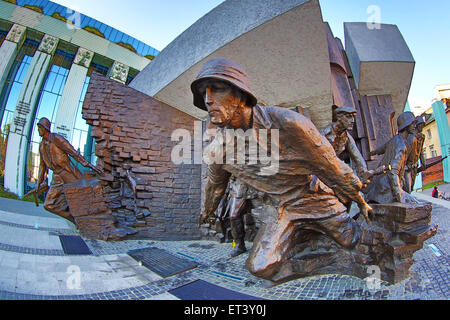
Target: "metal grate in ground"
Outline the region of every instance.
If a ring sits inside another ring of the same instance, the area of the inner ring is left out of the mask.
[[[191,260],[185,259],[181,257],[172,254],[162,249],[152,247],[148,248],[133,250],[129,251],[128,254],[137,261],[142,263],[142,265],[164,278],[170,277],[190,270],[195,268],[199,265]]]

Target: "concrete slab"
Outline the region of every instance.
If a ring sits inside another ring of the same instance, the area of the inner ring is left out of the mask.
[[[231,244],[208,241],[127,241],[116,243],[96,241],[96,252],[112,252],[108,255],[74,256],[47,256],[39,254],[25,254],[0,248],[0,299],[54,299],[58,298],[70,299],[171,300],[176,299],[168,291],[200,279],[231,290],[262,298],[290,300],[305,299],[391,299],[449,299],[449,277],[445,262],[449,253],[449,241],[446,235],[450,227],[448,217],[449,209],[437,205],[433,207],[432,224],[439,224],[439,231],[435,237],[427,241],[423,249],[415,253],[415,262],[411,270],[411,278],[392,286],[382,283],[376,294],[368,289],[366,281],[349,276],[331,275],[318,276],[295,280],[272,288],[266,288],[263,281],[251,275],[245,267],[248,252],[234,259],[225,260],[232,250]],[[155,247],[166,250],[175,255],[189,256],[200,264],[199,268],[165,279],[157,276],[127,255],[127,251],[144,247]],[[70,266],[78,266],[80,270],[80,285],[78,289],[70,286],[72,273],[67,271]],[[442,255],[437,256],[429,245],[434,245]],[[36,230],[33,235],[40,234]]]
[[[261,102],[267,105],[279,105],[285,107],[293,107],[300,105],[305,108],[310,108],[311,119],[319,128],[328,125],[332,119],[331,111],[332,99],[330,78],[331,74],[326,33],[318,0],[292,0],[275,2],[270,0],[245,0],[243,1],[225,1],[194,24],[170,44],[131,82],[130,86],[189,114],[200,119],[206,118],[206,113],[194,107],[190,84],[194,80],[203,64],[208,60],[215,58],[225,58],[233,60],[240,64],[248,72],[254,93]]]
[[[353,22],[349,23],[344,23],[345,43],[345,48],[355,81],[361,95],[378,95],[391,94],[397,117],[404,110],[408,97],[415,66],[415,61],[400,31],[396,25],[386,24],[380,24],[378,28],[369,28],[365,22]]]

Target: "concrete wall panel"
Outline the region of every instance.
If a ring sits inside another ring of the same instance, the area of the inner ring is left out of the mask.
[[[215,9],[196,23],[172,43],[145,69],[133,80],[130,86],[194,116],[203,119],[206,114],[193,106],[190,84],[195,78],[204,62],[213,58],[227,58],[236,61],[246,69],[252,83],[252,88],[258,98],[267,105],[280,105],[286,107],[294,107],[299,104],[305,108],[311,108],[311,118],[319,128],[331,122],[331,107],[332,103],[329,56],[325,30],[318,1],[286,1],[277,6],[271,1],[248,1],[236,2],[228,1]],[[238,29],[232,20],[228,21],[237,14],[240,18],[250,19]],[[238,13],[241,5],[249,6],[245,13]],[[223,21],[215,23],[211,23],[212,17]],[[238,36],[229,41],[236,33]],[[264,9],[268,12],[257,12]],[[215,29],[220,26],[220,30]]]

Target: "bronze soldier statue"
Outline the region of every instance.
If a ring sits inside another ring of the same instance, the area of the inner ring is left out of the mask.
[[[406,166],[413,156],[413,143],[416,133],[416,119],[413,113],[409,112],[404,112],[397,118],[398,134],[384,145],[375,151],[371,152],[371,156],[380,154],[384,154],[379,164],[391,167],[386,173],[375,177],[368,186],[365,192],[367,201],[375,203],[391,203],[395,202],[406,203],[418,203],[409,193],[404,191],[405,179],[405,172]]]
[[[407,168],[405,171],[405,183],[404,190],[410,194],[413,190],[415,182],[418,173],[419,159],[423,170],[427,168],[425,156],[423,152],[423,148],[425,140],[425,136],[422,132],[425,125],[424,117],[418,116],[416,119],[416,135],[410,135],[408,143],[411,143],[411,151],[412,153],[407,164]]]
[[[73,217],[70,214],[65,195],[63,191],[63,184],[75,182],[83,178],[82,173],[75,167],[71,165],[69,155],[82,165],[91,169],[99,175],[104,174],[101,170],[95,167],[82,157],[71,145],[65,138],[58,134],[52,133],[50,129],[51,125],[50,121],[46,118],[41,118],[37,125],[39,133],[42,139],[39,149],[40,155],[40,162],[38,184],[38,191],[46,178],[49,169],[53,171],[53,179],[45,200],[44,207],[45,209],[62,217],[74,223]]]
[[[223,162],[210,164],[208,168],[208,180],[205,190],[205,208],[199,221],[204,221],[214,213],[225,192],[231,175],[240,179],[258,192],[264,192],[266,211],[269,215],[257,235],[247,262],[247,267],[254,275],[270,280],[274,278],[295,253],[295,246],[303,233],[313,230],[327,236],[343,247],[350,248],[355,246],[359,238],[358,224],[348,215],[346,208],[337,197],[357,203],[362,214],[368,223],[372,210],[361,195],[362,184],[351,168],[338,158],[332,146],[308,118],[293,111],[278,107],[260,106],[250,88],[248,76],[241,66],[232,61],[224,59],[214,59],[205,63],[196,79],[191,86],[194,98],[194,105],[208,112],[211,122],[218,127],[218,131],[227,129],[260,130],[277,131],[279,135],[278,151],[279,155],[279,168],[271,175],[262,175],[261,170],[266,164],[260,161],[256,164],[245,165]],[[209,148],[216,150],[223,148],[224,142],[219,139],[214,139]]]
[[[350,159],[360,179],[368,171],[366,162],[362,155],[349,131],[353,130],[355,121],[356,111],[354,108],[343,106],[345,107],[333,107],[333,123],[321,130],[321,133],[326,137],[333,147],[336,152],[336,155],[342,160]]]
[[[250,200],[248,199],[249,187],[239,179],[231,179],[230,184],[230,197],[227,209],[229,213],[231,232],[234,242],[236,246],[231,254],[231,257],[235,257],[247,251],[245,243],[245,231],[244,214],[250,210],[251,204]]]

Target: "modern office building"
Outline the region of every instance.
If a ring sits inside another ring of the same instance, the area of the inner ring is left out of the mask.
[[[450,84],[448,84],[435,86],[436,96],[437,96],[436,100],[430,108],[422,114],[426,121],[426,125],[423,131],[425,135],[424,151],[427,162],[432,163],[445,157],[450,155]],[[428,183],[440,181],[450,182],[450,159],[447,158],[443,163],[429,169],[424,172],[424,183]]]
[[[159,52],[155,49],[105,24],[60,5],[46,0],[0,0],[0,107],[1,135],[0,172],[5,188],[21,196],[36,183],[39,164],[39,136],[35,125],[43,116],[51,119],[52,131],[63,135],[82,154],[94,163],[95,159],[90,159],[93,147],[89,127],[81,117],[81,108],[92,72],[97,72],[123,83],[128,84]]]

